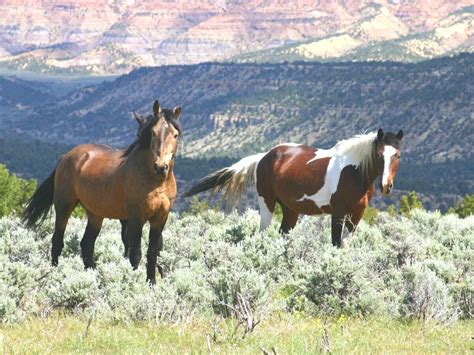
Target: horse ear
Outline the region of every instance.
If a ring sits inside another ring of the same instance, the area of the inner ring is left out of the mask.
[[[139,115],[134,111],[133,113],[134,117],[138,123],[141,128],[145,123],[146,119],[143,117]]]
[[[157,118],[159,114],[161,111],[160,105],[157,99],[154,103],[153,108],[153,113],[155,118]]]
[[[377,139],[378,141],[382,141],[384,136],[384,132],[382,128],[379,128],[379,129],[377,133]]]
[[[174,115],[176,119],[179,119],[181,112],[181,108],[180,106],[176,106],[173,110]]]
[[[403,137],[403,131],[401,130],[400,129],[396,136],[397,138],[397,139],[401,140]]]

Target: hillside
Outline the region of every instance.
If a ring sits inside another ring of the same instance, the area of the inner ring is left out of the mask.
[[[25,171],[37,165],[27,163],[17,152],[29,150],[30,139],[67,145],[89,142],[100,142],[123,148],[134,139],[136,124],[130,115],[133,110],[149,114],[154,99],[158,98],[164,107],[183,106],[182,122],[184,131],[183,143],[180,148],[181,157],[187,159],[178,176],[184,189],[194,179],[247,154],[263,151],[279,143],[290,141],[321,147],[331,147],[336,141],[367,130],[374,130],[380,127],[393,131],[402,128],[405,132],[402,163],[396,183],[398,190],[414,190],[427,195],[428,207],[445,208],[453,204],[456,197],[473,191],[474,187],[471,141],[473,129],[473,67],[474,55],[463,54],[452,58],[443,58],[415,64],[385,63],[292,63],[259,65],[249,64],[222,64],[212,63],[188,66],[172,66],[139,69],[110,82],[79,89],[63,97],[37,105],[21,121],[5,123],[3,145],[8,147],[0,158],[4,161],[6,152],[10,162],[14,161],[19,168],[15,171],[42,178],[53,168],[56,155],[47,159],[43,156],[39,161],[51,161],[42,172]],[[59,151],[45,146],[42,151],[53,153]],[[216,158],[213,163],[208,163],[209,158]]]
[[[411,162],[441,162],[472,157],[470,145],[473,123],[472,119],[474,86],[471,80],[474,69],[474,55],[461,55],[416,64],[382,63],[342,63],[338,64],[294,63],[261,65],[245,64],[207,64],[187,66],[173,66],[139,69],[114,81],[84,88],[55,101],[35,108],[32,118],[17,123],[10,127],[39,139],[71,143],[98,141],[124,146],[133,139],[135,126],[130,114],[134,110],[144,113],[150,112],[150,103],[157,97],[164,106],[182,105],[183,109],[183,125],[185,133],[185,143],[182,147],[183,155],[191,157],[238,156],[268,148],[280,142],[289,141],[324,147],[360,132],[383,127],[387,130],[404,129],[407,137],[404,147],[404,157]]]
[[[406,1],[373,0],[343,1],[315,1],[303,0],[282,2],[277,0],[228,1],[216,0],[171,1],[159,0],[134,1],[124,0],[107,1],[71,0],[41,1],[37,0],[0,0],[0,67],[12,70],[28,70],[43,73],[91,73],[96,74],[125,73],[136,67],[172,64],[188,64],[209,61],[223,61],[257,51],[276,49],[277,58],[289,57],[303,59],[351,58],[358,60],[373,58],[382,60],[393,59],[407,61],[444,55],[472,49],[473,20],[471,2],[467,0],[444,1],[440,0]],[[419,35],[424,38],[421,42],[410,40]]]
[[[0,124],[5,124],[7,120],[11,121],[22,118],[22,116],[27,116],[32,107],[40,105],[53,99],[53,98],[47,86],[41,83],[22,80],[14,77],[4,77],[0,76]]]
[[[462,52],[472,52],[474,48],[474,6],[468,6],[452,13],[444,19],[436,24],[436,28],[431,28],[425,31],[414,32],[407,29],[403,22],[384,8],[373,8],[373,15],[353,24],[343,31],[338,32],[322,38],[312,39],[264,50],[241,54],[232,59],[238,62],[276,62],[304,60],[310,61],[385,61],[416,62],[436,57],[456,54]]]

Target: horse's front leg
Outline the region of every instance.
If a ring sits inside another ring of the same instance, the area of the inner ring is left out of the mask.
[[[337,246],[339,248],[341,247],[342,237],[342,233],[344,221],[344,214],[340,214],[336,213],[333,212],[331,216],[331,230],[332,242],[333,246]]]
[[[342,242],[341,246],[344,248],[348,246],[352,237],[352,236],[356,229],[358,224],[362,218],[369,199],[362,199],[360,203],[352,208],[349,212],[345,217],[343,223],[344,228],[342,238]]]
[[[128,257],[129,249],[129,244],[127,238],[127,220],[120,220],[121,226],[121,234],[122,240],[124,247],[124,257],[126,258]]]
[[[168,215],[167,214],[151,220],[150,221],[149,246],[147,252],[147,280],[152,284],[156,283],[155,273],[156,275],[156,265],[157,257],[160,253],[163,247],[163,239],[162,232],[166,223]],[[164,278],[163,268],[158,264],[158,269],[161,277]]]
[[[358,224],[363,215],[364,209],[358,209],[356,210],[349,211],[345,214],[332,214],[332,242],[334,246],[340,247],[344,248],[348,246],[350,239]]]
[[[127,224],[126,233],[126,239],[128,243],[129,249],[129,259],[131,264],[134,269],[137,269],[141,259],[141,243],[142,229],[144,224],[145,223],[138,218],[134,217],[130,217]]]

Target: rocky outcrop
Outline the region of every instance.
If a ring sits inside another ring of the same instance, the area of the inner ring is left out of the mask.
[[[168,1],[126,0],[104,1],[78,0],[0,0],[0,67],[41,72],[61,72],[116,73],[127,72],[136,67],[169,64],[185,64],[229,59],[247,53],[296,44],[289,52],[298,59],[336,58],[347,55],[370,44],[398,40],[422,33],[437,33],[432,45],[413,43],[415,53],[422,51],[427,57],[452,52],[456,47],[469,48],[465,43],[471,36],[472,27],[457,27],[456,33],[462,33],[451,38],[446,47],[446,22],[456,22],[470,11],[468,0],[440,1],[365,1],[316,1],[302,0],[292,1],[270,0],[231,1],[221,0]]]

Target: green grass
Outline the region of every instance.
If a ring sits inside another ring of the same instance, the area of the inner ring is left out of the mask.
[[[258,325],[253,332],[242,339],[240,329],[234,334],[234,324],[230,321],[221,321],[213,328],[210,321],[202,318],[185,324],[125,323],[117,323],[93,321],[87,331],[88,322],[72,316],[53,316],[47,319],[32,319],[21,325],[0,325],[0,353],[87,353],[209,353],[209,348],[215,353],[261,353],[263,349],[281,354],[296,353],[317,353],[328,350],[334,353],[388,352],[395,353],[467,353],[473,350],[474,321],[459,321],[449,326],[378,319],[361,320],[357,319],[334,319],[324,323],[321,319],[286,315],[274,316]],[[322,336],[326,327],[327,337]]]

